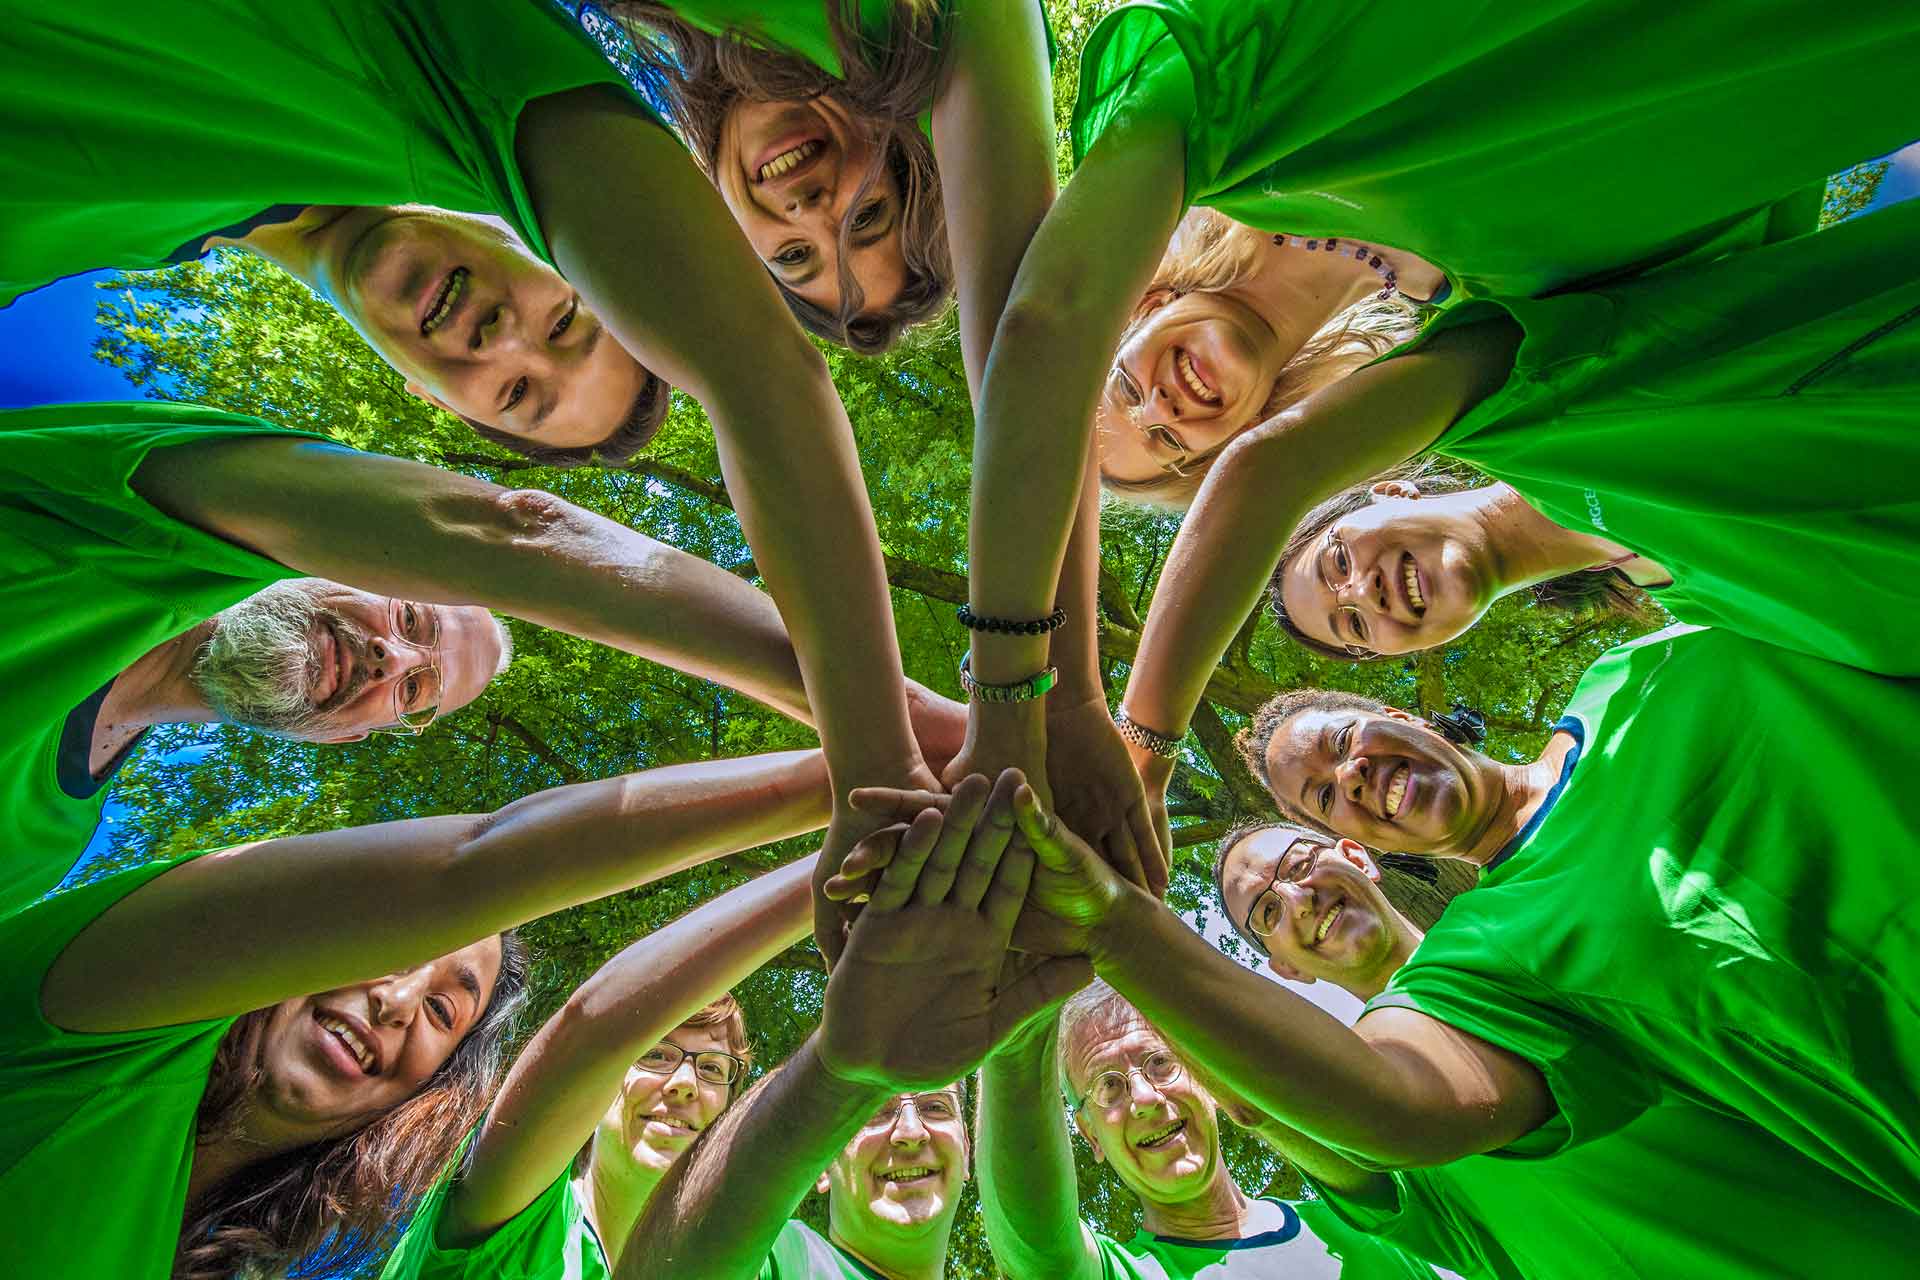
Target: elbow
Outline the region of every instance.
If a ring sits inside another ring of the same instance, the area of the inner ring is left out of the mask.
[[[589,516],[582,510],[548,492],[530,489],[507,489],[490,486],[435,495],[428,500],[428,515],[434,527],[450,540],[496,551],[545,551],[568,543],[584,531]]]

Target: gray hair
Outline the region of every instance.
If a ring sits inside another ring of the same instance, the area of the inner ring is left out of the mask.
[[[213,632],[197,654],[190,679],[224,720],[284,737],[301,738],[322,728],[325,715],[309,703],[308,691],[318,657],[311,640],[313,626],[324,612],[317,595],[328,584],[314,577],[277,582],[217,614]],[[349,645],[364,651],[368,636],[346,618],[332,618]],[[367,677],[365,665],[356,663],[355,678],[362,685]],[[350,689],[345,696],[328,699],[337,703],[352,695]]]

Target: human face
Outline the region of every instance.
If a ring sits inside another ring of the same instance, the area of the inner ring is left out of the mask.
[[[282,1002],[270,1011],[259,1051],[260,1080],[254,1099],[264,1124],[303,1142],[355,1132],[387,1110],[411,1097],[434,1075],[483,1016],[499,973],[501,950],[497,935],[419,966],[366,982]]]
[[[433,605],[373,595],[317,578],[279,583],[217,615],[213,633],[194,671],[194,681],[218,711],[237,722],[318,742],[355,741],[378,729],[394,728],[403,715],[418,722],[434,707],[441,716],[465,706],[491,681],[501,655],[501,632],[488,610],[473,606]]]
[[[1279,726],[1268,746],[1266,764],[1274,794],[1341,836],[1375,848],[1445,856],[1470,846],[1472,834],[1485,826],[1497,797],[1483,767],[1492,763],[1449,742],[1439,733],[1403,711],[1315,710],[1300,711]]]
[[[540,444],[561,447],[597,445],[620,428],[651,376],[606,329],[566,281],[486,222],[438,210],[392,209],[343,244],[335,291],[340,311],[406,380],[410,392],[459,415]],[[670,396],[654,381],[656,413],[664,419]]]
[[[839,239],[842,224],[849,226],[852,274],[860,287],[867,311],[887,307],[898,297],[907,279],[900,232],[904,213],[898,179],[887,164],[856,208],[853,201],[874,162],[875,144],[833,96],[829,95],[802,102],[737,101],[724,120],[714,174],[722,198],[767,268],[786,289],[834,314],[840,310]]]
[[[943,1229],[950,1222],[968,1174],[968,1150],[959,1085],[943,1089],[895,1096],[860,1129],[822,1176],[819,1188],[829,1193],[834,1229],[852,1245],[877,1237],[917,1235],[932,1229]]]
[[[1349,840],[1306,839],[1288,828],[1267,828],[1244,837],[1230,849],[1222,869],[1223,906],[1268,945],[1268,967],[1282,977],[1305,982],[1325,978],[1343,987],[1376,971],[1395,944],[1391,910],[1378,886],[1379,870],[1362,847]],[[1314,847],[1320,850],[1305,878],[1293,883],[1277,875],[1283,860],[1298,858]]]
[[[1197,291],[1178,296],[1164,292],[1147,298],[1148,315],[1126,336],[1111,369],[1097,409],[1103,475],[1124,482],[1147,482],[1184,465],[1184,460],[1213,451],[1258,421],[1282,368],[1294,352],[1282,349],[1273,327],[1257,312],[1230,293]]]
[[[1289,619],[1308,637],[1360,654],[1394,655],[1414,652],[1446,643],[1472,627],[1499,593],[1483,528],[1458,502],[1422,497],[1411,486],[1376,485],[1370,503],[1333,523],[1326,535],[1281,566],[1281,598]]]
[[[682,1026],[676,1029],[665,1042],[687,1053],[667,1075],[648,1070],[637,1063],[628,1069],[617,1106],[622,1144],[638,1166],[663,1173],[726,1108],[732,1096],[731,1085],[701,1078],[692,1055],[712,1051],[737,1054],[724,1025]]]
[[[1221,1166],[1216,1104],[1187,1069],[1168,1085],[1156,1085],[1140,1070],[1127,1073],[1128,1090],[1116,1105],[1104,1108],[1089,1096],[1074,1113],[1075,1124],[1093,1148],[1096,1158],[1110,1164],[1121,1181],[1143,1200],[1157,1202],[1187,1201],[1218,1174]],[[1067,1049],[1068,1081],[1076,1096],[1084,1095],[1099,1074],[1142,1067],[1149,1055],[1174,1051],[1157,1033],[1136,1018],[1084,1022]]]

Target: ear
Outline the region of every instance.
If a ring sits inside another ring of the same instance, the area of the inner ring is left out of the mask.
[[[1384,709],[1383,713],[1386,717],[1418,725],[1436,732],[1423,718],[1399,708],[1389,706]]]
[[[1339,856],[1343,857],[1376,884],[1381,880],[1381,871],[1369,851],[1356,842],[1342,837],[1334,847],[1334,852]]]
[[[830,1185],[828,1174],[823,1170],[816,1180],[814,1187],[814,1191],[819,1194],[825,1195],[829,1193]]]
[[[308,738],[307,740],[318,744],[333,745],[343,744],[361,741],[370,736],[369,731],[363,730],[343,732],[329,736]]]
[[[408,379],[405,383],[405,390],[411,395],[421,400],[455,416],[460,416],[452,407],[429,391],[424,385],[413,379]]]
[[[1160,287],[1148,291],[1136,306],[1131,319],[1138,320],[1176,300],[1181,295],[1176,291],[1167,287]]]
[[[1267,967],[1278,976],[1297,983],[1310,984],[1315,982],[1317,978],[1302,972],[1288,963],[1270,955],[1267,960]]]
[[[1376,497],[1385,497],[1407,499],[1416,499],[1422,496],[1419,486],[1414,482],[1406,480],[1385,480],[1373,484],[1369,492]]]
[[[1100,1141],[1082,1122],[1079,1111],[1073,1111],[1071,1115],[1074,1128],[1088,1144],[1092,1151],[1093,1156],[1097,1164],[1106,1162],[1106,1157]]]

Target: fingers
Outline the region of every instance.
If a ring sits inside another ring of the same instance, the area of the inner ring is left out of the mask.
[[[931,820],[938,826],[938,834],[929,858],[919,874],[912,901],[921,905],[935,905],[947,900],[964,859],[971,863],[973,856],[973,843],[990,795],[990,790],[984,777],[970,776],[959,783],[952,795],[952,802],[942,821],[938,811],[924,810],[916,822]]]
[[[871,893],[872,879],[892,861],[900,839],[908,829],[907,824],[894,824],[863,837],[843,861],[838,871],[821,884],[821,893],[830,900],[839,901],[862,900]]]
[[[916,816],[899,839],[894,855],[873,890],[867,909],[881,913],[899,910],[911,899],[921,872],[932,852],[943,826],[942,816],[934,810],[927,810]]]
[[[1105,860],[1121,875],[1132,883],[1144,889],[1151,889],[1132,830],[1125,823],[1110,833],[1102,843],[1102,853]]]
[[[836,964],[845,948],[847,940],[847,929],[836,904],[816,899],[814,906],[814,934],[816,943],[830,969]]]
[[[993,936],[1003,943],[1010,938],[1021,915],[1034,872],[1035,860],[1033,852],[1023,841],[1007,849],[994,873],[991,885],[983,902],[984,913]]]
[[[1018,1032],[1027,1024],[1091,982],[1094,976],[1092,965],[1084,956],[1047,959],[1006,989],[996,992],[993,999],[991,1036],[996,1045]]]
[[[1072,859],[1060,838],[1057,818],[1041,808],[1038,798],[1031,787],[1022,786],[1014,794],[1014,814],[1016,825],[1041,864],[1053,870],[1072,870]]]
[[[1160,835],[1153,820],[1150,805],[1142,804],[1131,808],[1127,815],[1127,823],[1141,856],[1145,887],[1157,898],[1164,899],[1169,884],[1170,866],[1169,850],[1161,844]]]
[[[951,896],[953,904],[969,910],[978,909],[995,880],[997,870],[1008,855],[1008,844],[1013,836],[1012,797],[1015,789],[1023,783],[1023,776],[1017,768],[1004,771],[995,782],[981,819],[974,833]]]
[[[892,822],[906,823],[912,821],[922,810],[931,809],[945,812],[952,798],[949,794],[924,790],[910,790],[881,787],[864,787],[852,790],[848,797],[849,804],[858,811]]]

